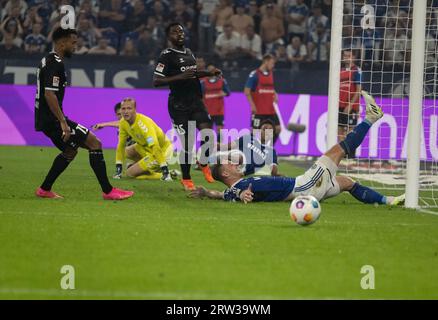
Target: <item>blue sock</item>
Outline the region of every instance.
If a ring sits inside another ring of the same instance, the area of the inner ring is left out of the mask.
[[[352,189],[349,191],[352,196],[358,200],[364,203],[371,204],[377,203],[380,204],[386,204],[386,197],[384,196],[372,189],[362,185],[358,183],[355,183]]]
[[[366,119],[359,124],[348,134],[344,140],[339,143],[339,144],[343,149],[347,155],[354,155],[355,151],[360,145],[363,141],[371,126],[371,123],[367,120]]]

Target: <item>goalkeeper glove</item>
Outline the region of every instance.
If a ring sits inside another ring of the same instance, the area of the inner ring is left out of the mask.
[[[122,172],[123,168],[122,164],[116,164],[116,172],[113,177],[115,179],[121,179],[122,175]]]

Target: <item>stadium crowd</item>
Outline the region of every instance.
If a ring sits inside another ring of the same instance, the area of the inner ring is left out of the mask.
[[[220,59],[225,64],[260,59],[266,52],[275,55],[280,66],[290,66],[298,63],[327,62],[329,58],[332,0],[125,0],[0,0],[1,33],[0,54],[21,52],[32,53],[43,53],[51,50],[51,33],[61,20],[60,5],[72,5],[76,11],[76,24],[79,35],[77,54],[99,54],[143,57],[152,64],[165,45],[164,29],[169,22],[177,21],[185,26],[188,46],[205,57]],[[410,0],[345,0],[344,25],[343,34],[346,38],[342,46],[359,50],[362,61],[368,61],[401,64],[409,60],[410,34],[406,29],[411,22]],[[373,5],[376,17],[375,29],[365,29],[361,28],[362,7],[368,3]],[[437,28],[429,28],[428,45],[437,47]],[[436,10],[428,19],[429,25],[437,25],[438,14]],[[374,54],[372,48],[382,49],[380,54]],[[430,0],[436,8],[438,1]],[[430,56],[432,61],[438,57]]]

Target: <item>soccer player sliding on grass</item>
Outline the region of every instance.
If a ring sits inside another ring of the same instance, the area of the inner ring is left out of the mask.
[[[37,131],[42,131],[61,152],[55,159],[43,183],[35,192],[36,196],[44,198],[63,198],[58,194],[50,190],[56,180],[74,159],[77,154],[77,150],[80,146],[89,150],[89,161],[103,192],[103,199],[108,200],[120,200],[132,197],[134,191],[126,191],[113,187],[109,182],[106,171],[106,166],[102,150],[102,145],[95,135],[85,127],[65,117],[62,106],[67,80],[63,61],[65,57],[69,58],[74,52],[77,40],[77,32],[73,29],[64,29],[60,27],[53,32],[54,51],[42,59],[37,72],[37,92],[35,102],[35,127]]]
[[[368,187],[362,185],[345,176],[336,176],[339,163],[344,156],[353,154],[362,142],[371,126],[383,116],[383,112],[367,92],[361,91],[366,103],[366,115],[365,120],[355,127],[355,129],[346,136],[345,140],[334,146],[322,156],[302,175],[295,178],[289,177],[258,177],[244,178],[237,164],[229,163],[215,165],[213,169],[213,175],[215,179],[221,181],[229,187],[223,192],[215,191],[200,187],[190,193],[190,197],[199,198],[206,197],[216,199],[223,199],[227,201],[242,201],[246,203],[254,201],[290,201],[300,195],[311,195],[320,200],[336,196],[342,192],[347,191],[359,201],[370,204],[374,203],[392,205],[399,205],[404,203],[404,195],[396,197],[385,196]]]

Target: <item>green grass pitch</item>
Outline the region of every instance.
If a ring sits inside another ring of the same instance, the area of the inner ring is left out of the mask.
[[[321,220],[308,227],[302,227],[289,220],[288,203],[257,203],[248,205],[210,200],[188,199],[177,182],[114,180],[114,185],[135,190],[135,198],[120,202],[103,202],[99,187],[88,164],[88,154],[84,149],[53,187],[66,198],[62,200],[37,199],[33,193],[44,177],[57,151],[52,148],[2,146],[0,150],[0,299],[90,299],[94,298],[149,299],[363,299],[410,298],[438,299],[438,216],[424,214],[401,208],[377,207],[360,204],[348,194],[323,202]],[[73,265],[75,272],[75,290],[61,290],[62,265]],[[375,269],[375,290],[361,289],[361,267],[369,264]],[[285,162],[280,171],[292,176],[304,171]],[[113,170],[114,150],[105,150],[109,173]],[[199,172],[194,172],[195,182],[206,185]],[[222,191],[223,185],[217,183],[210,186]]]

